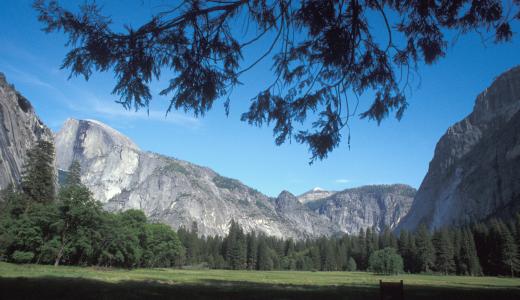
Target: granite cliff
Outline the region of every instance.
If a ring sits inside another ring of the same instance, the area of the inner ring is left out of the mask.
[[[104,124],[93,120],[80,120],[68,119],[55,137],[58,169],[67,169],[72,160],[78,160],[82,167],[82,180],[92,191],[96,199],[100,200],[108,210],[141,209],[152,219],[163,221],[173,227],[188,226],[195,220],[198,224],[199,233],[206,235],[223,235],[227,232],[230,220],[234,219],[247,231],[255,230],[273,236],[298,238],[334,234],[338,229],[326,219],[311,211],[295,200],[295,204],[300,205],[299,218],[295,216],[297,208],[292,206],[283,194],[274,200],[234,179],[223,177],[210,169],[184,161],[142,150],[125,136]]]
[[[372,185],[349,189],[334,193],[330,196],[315,201],[307,202],[307,206],[319,214],[328,218],[332,223],[338,225],[341,232],[356,233],[361,229],[371,228],[378,232],[382,231],[387,227],[394,230],[400,221],[408,212],[413,201],[416,190],[408,185],[395,184],[393,185]]]
[[[495,215],[503,215],[517,211],[520,206],[520,67],[515,67],[502,74],[483,92],[477,98],[473,110],[467,117],[450,127],[437,144],[433,158],[429,165],[429,170],[418,191],[409,213],[397,228],[412,230],[423,222],[431,229],[449,225],[460,225],[475,221],[482,220]]]
[[[0,73],[0,189],[6,188],[9,184],[17,185],[20,181],[23,164],[25,159],[27,150],[33,147],[38,139],[43,139],[52,142],[52,133],[41,121],[36,114],[30,102],[15,89],[14,86],[8,83],[4,74]]]

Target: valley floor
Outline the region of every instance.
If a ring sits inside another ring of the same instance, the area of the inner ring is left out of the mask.
[[[424,275],[381,276],[363,272],[303,272],[281,271],[262,272],[258,271],[149,269],[139,269],[133,270],[62,266],[58,267],[38,265],[20,265],[0,263],[0,299],[166,299],[188,299],[192,300],[205,299],[379,299],[379,280],[388,281],[404,280],[405,288],[405,299],[520,299],[520,278],[444,276]]]

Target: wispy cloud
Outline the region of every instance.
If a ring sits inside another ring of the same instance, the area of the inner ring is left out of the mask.
[[[346,184],[351,182],[351,180],[349,179],[337,179],[333,181],[337,184]]]
[[[151,110],[147,111],[143,109],[138,111],[128,110],[117,104],[106,100],[102,100],[96,97],[91,97],[89,101],[91,105],[91,111],[96,114],[102,115],[104,117],[112,119],[121,119],[121,118],[133,120],[147,120],[159,122],[169,123],[191,128],[197,128],[201,126],[201,121],[196,118],[180,114],[181,113],[172,112],[166,115],[166,112],[155,110]]]
[[[68,81],[60,83],[61,88],[57,88],[51,81],[43,80],[44,76],[39,76],[34,72],[28,72],[12,65],[9,63],[0,60],[0,66],[7,71],[10,79],[15,81],[49,90],[54,95],[53,99],[58,101],[68,109],[73,112],[92,118],[101,118],[110,119],[116,121],[136,121],[141,120],[168,123],[192,129],[196,129],[202,126],[202,122],[196,118],[176,112],[172,112],[168,114],[164,111],[143,109],[139,111],[127,110],[110,99],[104,99],[98,96],[88,89],[79,87]],[[40,73],[45,74],[50,78],[63,75],[61,70],[39,66]],[[25,61],[30,61],[35,56],[24,50],[22,57]],[[10,43],[9,48],[13,50],[18,48],[14,45]],[[51,120],[52,124],[57,122]]]

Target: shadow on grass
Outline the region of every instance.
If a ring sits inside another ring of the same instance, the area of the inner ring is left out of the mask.
[[[342,299],[349,300],[380,299],[378,286],[317,286],[279,285],[234,281],[206,280],[196,284],[173,284],[151,281],[123,281],[112,283],[90,279],[54,277],[26,278],[0,278],[0,299],[12,300],[10,299],[71,299],[75,300],[88,299],[116,299],[120,300],[129,299],[178,299],[195,300],[218,299],[244,300],[267,299],[296,299],[300,300],[315,299]],[[423,286],[409,286],[405,285],[405,299],[439,299],[443,300],[458,299],[490,299],[494,300],[505,299],[520,299],[520,289],[474,288],[454,288]]]

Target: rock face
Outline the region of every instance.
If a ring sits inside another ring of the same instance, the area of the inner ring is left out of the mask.
[[[332,222],[327,218],[311,210],[299,201],[294,195],[287,191],[282,191],[277,198],[273,200],[277,213],[288,223],[304,232],[312,232],[314,236],[330,235],[332,233],[339,233],[340,229],[338,225]]]
[[[324,190],[318,187],[306,192],[303,194],[297,197],[300,202],[304,204],[310,202],[322,199],[330,196],[334,194],[336,192],[328,191]]]
[[[8,84],[4,75],[0,72],[0,189],[6,188],[10,184],[18,185],[20,181],[23,164],[25,159],[27,150],[33,147],[38,139],[43,139],[52,142],[52,133],[39,119],[29,101],[18,92],[12,85]]]
[[[334,224],[339,226],[340,231],[355,234],[361,229],[371,228],[378,232],[380,232],[386,228],[394,229],[400,221],[408,212],[412,204],[416,190],[410,186],[399,184],[393,185],[374,185],[348,189],[335,193],[328,197],[307,203],[307,206],[321,215],[325,216]]]
[[[143,151],[125,136],[113,129],[97,121],[69,119],[55,136],[58,169],[67,169],[73,160],[78,160],[82,167],[82,181],[105,206],[108,210],[141,209],[152,219],[163,221],[173,227],[188,226],[195,220],[198,224],[199,233],[206,235],[226,235],[231,218],[235,220],[247,231],[256,230],[273,236],[298,238],[333,234],[337,231],[337,227],[299,203],[295,197],[288,199],[283,192],[276,200],[270,198],[236,180],[224,177],[207,168],[154,153]]]
[[[434,156],[430,163],[428,172],[419,189],[409,215],[403,220],[398,229],[414,230],[422,221],[431,229],[447,225],[458,225],[487,218],[492,215],[510,213],[520,208],[520,67],[516,67],[499,76],[490,87],[478,96],[472,113],[461,121],[450,127],[437,144]]]
[[[393,227],[409,206],[410,197],[400,197],[397,192],[375,192],[368,188],[354,189],[336,193],[319,190],[314,190],[315,194],[330,196],[320,200],[316,197],[305,205],[296,197],[285,190],[277,198],[270,198],[234,179],[223,177],[210,169],[180,160],[154,153],[143,151],[129,139],[110,127],[97,121],[68,119],[55,137],[58,169],[67,170],[73,160],[78,160],[82,168],[82,181],[105,206],[109,210],[141,209],[152,219],[164,222],[175,228],[182,226],[190,226],[193,221],[197,222],[200,233],[206,235],[226,235],[231,219],[236,221],[247,231],[256,231],[279,237],[305,238],[336,234],[341,232],[356,233],[362,227]],[[314,207],[308,205],[317,203],[321,205]]]

